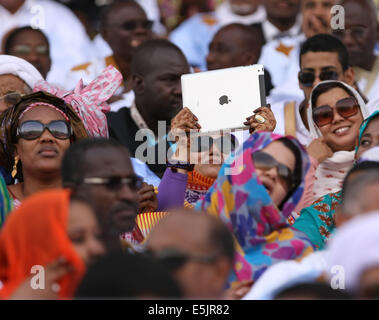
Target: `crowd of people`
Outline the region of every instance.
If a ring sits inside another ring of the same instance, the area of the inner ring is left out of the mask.
[[[379,121],[379,0],[230,0],[208,1],[166,0],[61,1],[45,0],[0,0],[0,299],[190,299],[241,300],[270,299],[377,299],[379,290]],[[198,118],[182,101],[181,75],[251,65],[264,65],[267,105],[251,105],[251,116],[240,118],[244,131],[203,132]],[[335,27],[337,14],[343,14],[344,27]]]

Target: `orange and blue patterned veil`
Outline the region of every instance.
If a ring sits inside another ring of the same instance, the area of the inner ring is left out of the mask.
[[[235,237],[236,249],[236,256],[231,281],[256,280],[269,266],[284,260],[299,259],[314,251],[312,244],[306,235],[290,226],[286,220],[299,202],[304,191],[305,177],[310,165],[310,161],[306,151],[294,137],[286,137],[299,149],[302,159],[301,182],[284,203],[281,211],[275,206],[266,189],[259,180],[251,157],[254,152],[261,150],[274,141],[285,137],[267,132],[260,132],[253,135],[233,154],[225,161],[213,186],[208,190],[207,194],[196,203],[196,209],[206,211],[220,218],[228,227]]]

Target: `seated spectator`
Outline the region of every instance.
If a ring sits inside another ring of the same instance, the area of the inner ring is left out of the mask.
[[[314,244],[324,250],[319,250],[309,255],[300,261],[287,261],[279,263],[269,268],[258,280],[247,294],[242,299],[249,300],[273,299],[279,291],[294,285],[306,282],[312,282],[323,278],[323,273],[331,271],[328,268],[329,254],[329,250],[324,249],[323,241],[317,240],[324,233],[320,231],[318,238],[314,236],[318,231],[315,221],[317,219],[322,219],[322,214],[324,214],[324,225],[330,229],[333,233],[343,224],[356,216],[372,210],[376,210],[379,208],[376,198],[373,194],[378,187],[379,164],[378,162],[379,158],[376,154],[376,161],[364,160],[353,167],[345,177],[342,192],[342,206],[338,207],[334,204],[330,210],[339,212],[330,219],[325,211],[320,208],[319,218],[315,215],[313,216],[314,220],[310,219],[306,220],[309,225],[303,224],[299,229],[305,233]],[[362,158],[366,158],[365,153]],[[299,221],[303,216],[301,214]]]
[[[307,117],[312,139],[321,139],[328,151],[328,156],[324,161],[320,162],[317,168],[313,166],[315,170],[315,177],[313,191],[313,199],[314,201],[326,194],[341,190],[343,179],[349,169],[353,166],[355,153],[356,142],[359,136],[359,129],[362,121],[370,115],[367,107],[358,92],[353,88],[342,82],[336,81],[324,81],[317,85],[313,90],[310,97],[310,105],[307,111]],[[349,110],[349,112],[341,112],[343,107],[345,111]]]
[[[52,83],[62,85],[63,75],[72,67],[89,59],[92,55],[91,49],[91,43],[86,33],[85,29],[73,12],[65,6],[55,1],[47,0],[16,0],[12,1],[6,0],[0,0],[0,14],[2,18],[2,22],[0,30],[0,40],[9,30],[27,25],[43,30],[49,41],[52,61],[52,65],[47,80]]]
[[[221,299],[230,272],[233,264],[235,254],[234,249],[233,239],[227,227],[216,218],[202,212],[197,213],[187,209],[172,210],[174,211],[168,215],[154,228],[149,237],[146,244],[147,249],[151,252],[153,257],[163,265],[166,269],[170,271],[182,289],[185,298],[200,299]]]
[[[182,297],[181,289],[166,268],[149,257],[142,255],[126,253],[111,253],[101,258],[90,267],[81,282],[75,294],[75,299],[152,299],[156,300],[163,299],[178,299]]]
[[[2,113],[0,117],[3,133],[0,143],[1,164],[7,172],[12,172],[12,177],[17,179],[19,183],[8,186],[16,208],[27,197],[36,192],[52,188],[60,188],[62,183],[60,174],[61,160],[65,151],[72,142],[85,138],[89,135],[94,136],[108,134],[106,118],[102,111],[110,107],[105,102],[113,93],[115,88],[121,80],[121,76],[118,71],[109,66],[100,77],[96,79],[87,87],[79,86],[72,92],[61,92],[44,81],[39,83],[33,88],[38,92],[24,96],[13,106]],[[37,90],[44,90],[62,96],[64,100],[46,92]]]
[[[7,33],[3,40],[3,54],[16,56],[29,62],[40,72],[44,79],[46,79],[51,67],[50,47],[48,39],[42,30],[32,28],[27,26],[14,29]]]
[[[165,210],[183,205],[190,207],[196,203],[208,190],[213,184],[225,159],[229,154],[234,152],[239,143],[234,133],[223,133],[201,134],[196,137],[197,141],[189,140],[178,132],[178,140],[175,146],[176,148],[175,154],[169,159],[169,163],[164,175],[158,188],[158,210]],[[250,127],[250,133],[257,131],[272,131],[275,127],[275,119],[270,109],[265,106],[254,111],[255,115],[251,117],[243,124]],[[173,133],[179,130],[184,130],[180,133],[190,130],[200,128],[195,115],[186,107],[171,121],[171,129]],[[258,122],[256,116],[260,116],[265,119],[265,123]],[[183,167],[183,162],[188,164]],[[174,164],[179,161],[179,165]]]
[[[130,107],[134,100],[134,95],[131,78],[131,59],[137,47],[145,41],[152,38],[152,21],[148,20],[145,12],[137,2],[133,1],[116,1],[105,8],[101,20],[101,35],[112,50],[112,54],[105,56],[99,56],[90,61],[74,67],[67,74],[64,87],[70,91],[81,78],[86,85],[99,75],[105,67],[111,65],[117,68],[122,74],[124,81],[113,98],[109,101],[112,111],[116,111],[123,107]]]
[[[1,96],[0,101],[0,112],[4,111],[18,102],[23,95],[30,94],[38,81],[43,80],[42,76],[34,66],[25,60],[20,58],[8,55],[0,55],[0,92]]]
[[[162,177],[165,167],[168,142],[164,137],[168,132],[164,132],[171,120],[182,108],[182,96],[180,79],[181,75],[190,73],[189,65],[183,54],[178,47],[166,40],[158,39],[147,41],[136,50],[131,64],[131,70],[133,89],[135,93],[135,101],[131,108],[122,108],[117,112],[107,113],[110,136],[123,144],[129,151],[132,156],[148,164],[149,168],[159,177]],[[159,121],[163,122],[163,127],[158,131]],[[160,149],[164,150],[162,159],[161,153]]]
[[[302,92],[302,98],[298,100],[288,100],[277,103],[272,103],[271,107],[277,121],[277,125],[274,133],[290,135],[295,137],[304,145],[309,145],[312,141],[309,131],[309,127],[307,119],[307,113],[310,95],[314,87],[323,80],[337,80],[342,81],[350,85],[354,85],[354,74],[352,69],[349,65],[348,51],[341,41],[330,35],[319,34],[306,40],[302,46],[298,57],[300,65],[300,70],[298,73],[298,85]],[[316,159],[319,158],[318,154],[309,154]],[[271,92],[274,94],[275,89]],[[320,161],[324,160],[321,157]]]
[[[16,209],[25,198],[42,190],[61,187],[60,164],[64,152],[73,141],[87,137],[87,132],[81,120],[74,110],[62,100],[52,95],[41,92],[37,92],[25,96],[16,104],[1,114],[0,119],[4,134],[0,142],[1,164],[7,172],[11,172],[12,177],[22,182],[8,186],[8,190],[13,200]]]
[[[66,299],[72,297],[87,267],[93,263],[99,256],[106,253],[101,239],[101,230],[94,214],[90,206],[81,200],[71,199],[69,191],[65,190],[49,190],[30,197],[8,218],[0,233],[0,280],[1,284],[0,295],[3,299]],[[35,266],[40,266],[44,267],[44,272],[37,270]],[[43,287],[41,277],[45,277]],[[32,287],[33,282],[37,288]],[[38,276],[40,280],[35,281]]]
[[[298,203],[303,193],[305,183],[304,179],[310,165],[308,156],[305,150],[295,138],[281,136],[269,133],[260,132],[251,136],[236,153],[231,159],[227,159],[221,169],[215,182],[206,195],[197,202],[196,207],[220,218],[232,232],[237,242],[237,251],[231,281],[256,280],[265,272],[268,267],[281,261],[302,258],[314,251],[313,246],[306,235],[289,226],[287,219]]]
[[[241,23],[246,25],[263,22],[266,17],[265,9],[262,6],[258,5],[256,0],[244,0],[243,2],[234,0],[227,0],[216,9],[215,12],[199,13],[194,15],[182,23],[174,30],[170,34],[170,40],[182,50],[188,60],[189,64],[197,70],[206,70],[206,57],[208,53],[208,47],[214,35],[222,26],[233,23]]]
[[[334,30],[334,34],[341,39],[348,49],[351,65],[353,66],[358,87],[369,100],[373,98],[377,95],[379,86],[379,57],[375,55],[374,51],[377,40],[377,25],[378,25],[375,5],[372,0],[342,0],[337,3],[344,7],[345,15],[345,28],[342,30]]]
[[[157,207],[156,195],[152,186],[142,183],[142,179],[135,174],[130,159],[129,151],[116,141],[102,138],[86,139],[73,144],[66,152],[63,158],[61,169],[63,186],[72,190],[73,194],[85,199],[92,204],[101,224],[107,249],[121,249],[120,237],[123,236],[124,240],[123,244],[130,247],[126,233],[131,233],[136,225],[136,218],[138,213],[155,211]],[[135,233],[136,242],[144,240],[137,227]]]
[[[378,273],[379,260],[377,247],[379,241],[378,236],[379,220],[378,209],[362,216],[356,217],[341,227],[329,243],[330,257],[327,270],[334,270],[333,267],[338,266],[343,269],[344,283],[344,288],[358,299],[377,299],[379,286]],[[376,181],[376,191],[371,195],[377,198],[378,184]],[[337,274],[328,273],[328,279],[332,279]],[[345,245],[348,243],[352,245]]]

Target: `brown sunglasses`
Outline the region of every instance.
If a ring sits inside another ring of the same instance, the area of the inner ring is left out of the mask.
[[[357,114],[360,108],[357,100],[353,97],[350,97],[339,100],[336,104],[336,110],[339,115],[345,118],[347,118]],[[328,105],[322,105],[324,106],[317,107],[312,110],[312,114],[315,124],[319,127],[321,127],[331,123],[333,121],[334,113],[333,108]]]

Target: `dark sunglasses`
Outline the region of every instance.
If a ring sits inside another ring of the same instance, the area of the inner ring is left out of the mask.
[[[300,83],[306,87],[312,87],[315,80],[316,76],[314,72],[302,71],[300,71],[298,76]],[[330,70],[324,70],[319,74],[319,78],[321,81],[330,80],[337,80],[338,78],[338,74],[336,71]]]
[[[252,154],[252,156],[255,168],[263,170],[268,170],[274,168],[276,168],[279,177],[286,182],[286,183],[290,188],[294,187],[293,180],[292,175],[293,177],[293,174],[291,170],[286,166],[282,164],[277,161],[270,155],[262,151],[257,151]]]
[[[5,96],[0,97],[8,107],[12,106],[18,103],[24,95],[18,92],[10,92],[4,95]]]
[[[210,136],[201,136],[195,137],[195,138],[191,144],[191,152],[204,152],[209,151],[211,147],[212,147],[214,143],[220,151],[225,154],[228,154],[233,151],[238,147],[238,142],[236,138],[234,136],[230,135],[226,135],[216,138],[214,138]]]
[[[26,121],[22,123],[18,126],[16,136],[23,139],[28,140],[34,140],[40,137],[46,129],[56,138],[61,140],[65,140],[70,138],[73,133],[70,125],[66,121],[60,120],[52,121],[47,124],[43,124],[42,122],[34,120]]]
[[[135,30],[139,27],[141,27],[146,30],[151,30],[154,22],[150,20],[132,20],[125,22],[122,26],[122,28],[129,31]]]
[[[124,178],[119,176],[107,177],[92,177],[84,178],[82,182],[82,183],[87,184],[99,185],[103,185],[110,191],[116,192],[122,189],[123,186],[126,185],[131,189],[135,191],[139,191],[142,187],[143,181],[140,177],[135,175],[135,176],[126,177]]]
[[[336,103],[336,110],[341,117],[347,118],[357,114],[360,108],[358,103],[356,99],[352,97],[348,97],[340,100]],[[319,127],[321,127],[331,123],[333,120],[334,115],[333,108],[327,104],[323,106],[317,107],[312,110],[312,114],[315,124]]]
[[[167,248],[158,252],[154,252],[147,250],[143,253],[148,256],[149,256],[162,265],[170,271],[174,271],[180,268],[190,261],[194,261],[205,264],[211,264],[215,263],[218,259],[217,255],[206,256],[200,255],[191,255],[183,252],[175,248]]]

